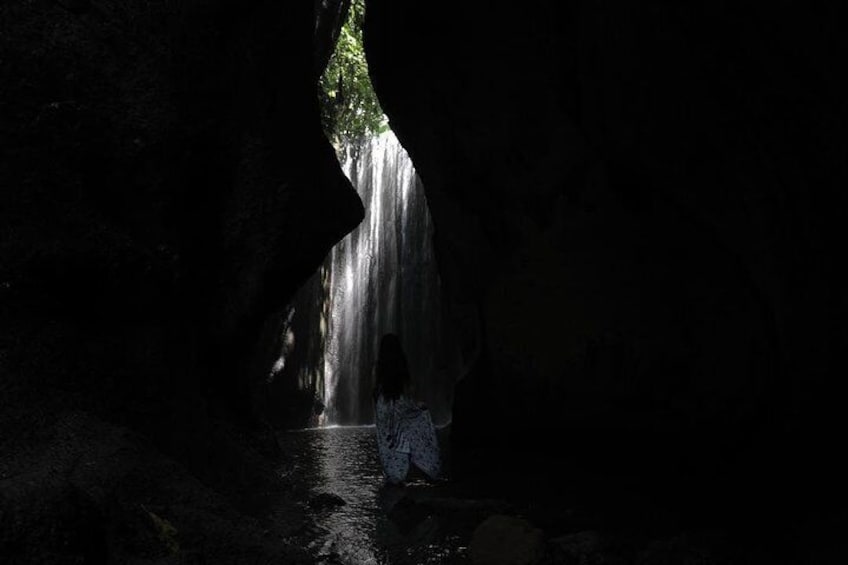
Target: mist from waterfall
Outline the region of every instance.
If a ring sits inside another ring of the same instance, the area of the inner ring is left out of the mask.
[[[449,420],[452,385],[445,368],[439,281],[433,246],[433,229],[422,185],[407,154],[393,133],[389,131],[342,147],[339,151],[342,168],[359,194],[365,207],[365,217],[361,225],[335,246],[316,275],[304,288],[295,302],[297,331],[312,337],[298,341],[320,342],[321,346],[311,353],[301,353],[297,361],[299,389],[312,391],[324,412],[313,422],[320,425],[369,424],[373,422],[373,370],[381,337],[387,332],[398,333],[407,354],[412,381],[412,395],[428,404],[436,422]]]

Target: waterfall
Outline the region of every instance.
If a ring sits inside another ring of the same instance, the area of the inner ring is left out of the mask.
[[[312,328],[319,327],[323,351],[319,356],[305,356],[299,371],[301,384],[309,383],[324,405],[319,425],[373,423],[373,369],[381,337],[389,331],[398,334],[407,352],[414,396],[428,404],[437,422],[448,420],[452,387],[444,369],[439,282],[433,247],[433,229],[422,185],[407,154],[391,131],[344,146],[339,152],[342,168],[359,194],[365,207],[365,217],[361,225],[335,246],[311,284],[307,283],[302,298],[295,301],[298,316],[310,316]]]

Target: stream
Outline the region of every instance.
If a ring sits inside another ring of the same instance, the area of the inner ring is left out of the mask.
[[[294,542],[308,549],[317,562],[350,565],[467,563],[467,529],[438,511],[451,499],[444,496],[446,487],[430,485],[422,479],[411,479],[405,487],[385,486],[378,458],[373,425],[306,429],[281,433],[278,440],[289,457],[281,474],[301,492],[305,513],[311,524],[300,532]]]

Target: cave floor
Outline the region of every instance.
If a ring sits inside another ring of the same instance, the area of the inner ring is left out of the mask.
[[[586,471],[573,461],[556,465],[543,455],[537,465],[526,456],[512,458],[526,470],[521,473],[505,460],[502,465],[479,468],[473,477],[454,478],[434,485],[414,476],[404,488],[385,486],[379,465],[373,427],[342,427],[282,432],[277,437],[286,457],[277,473],[290,490],[283,505],[290,510],[294,504],[303,521],[294,525],[289,513],[290,526],[285,542],[306,550],[317,563],[348,564],[440,564],[469,563],[475,528],[495,514],[524,518],[544,534],[542,563],[698,563],[715,564],[795,562],[778,522],[786,522],[789,516],[759,524],[737,515],[732,501],[717,499],[710,512],[680,510],[707,507],[695,500],[662,498],[657,483],[636,478],[630,470]],[[451,454],[447,429],[439,433],[445,457]],[[704,490],[704,484],[680,484],[677,493]],[[450,460],[446,464],[450,478]]]

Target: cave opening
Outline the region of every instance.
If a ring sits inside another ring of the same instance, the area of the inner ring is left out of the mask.
[[[341,168],[361,199],[366,212],[362,223],[333,248],[318,269],[295,295],[284,318],[282,353],[272,369],[271,378],[287,391],[282,399],[288,427],[311,426],[361,425],[373,423],[373,370],[381,337],[389,332],[399,335],[408,359],[411,376],[411,395],[428,405],[436,423],[449,422],[452,386],[446,361],[439,275],[435,256],[433,226],[423,186],[412,161],[390,127],[371,84],[362,41],[365,0],[335,3],[318,0],[315,7],[336,20],[337,31],[332,52],[317,55],[323,67],[317,89],[324,132],[336,151]]]

